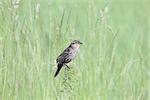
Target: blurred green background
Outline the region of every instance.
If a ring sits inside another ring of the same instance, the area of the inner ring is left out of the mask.
[[[0,100],[150,100],[150,0],[80,0],[73,1],[65,0],[0,0]],[[56,70],[56,66],[54,62],[57,57],[70,42],[75,39],[77,39],[84,43],[81,47],[77,57],[70,64],[71,69],[69,70],[63,68],[57,78],[54,78],[54,74]]]

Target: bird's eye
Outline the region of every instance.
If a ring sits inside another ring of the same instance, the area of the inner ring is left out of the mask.
[[[76,44],[74,42],[71,44]]]

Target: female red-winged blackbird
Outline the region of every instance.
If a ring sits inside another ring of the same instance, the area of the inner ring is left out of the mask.
[[[79,41],[77,40],[73,40],[75,41],[72,41],[70,45],[57,57],[57,61],[56,59],[58,65],[57,66],[57,70],[54,76],[56,77],[58,74],[60,70],[63,66],[64,65],[68,67],[68,68],[70,67],[66,64],[68,63],[74,58],[80,46],[80,44],[83,44]]]

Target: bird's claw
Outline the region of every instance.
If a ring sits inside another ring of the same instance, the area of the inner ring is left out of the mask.
[[[69,69],[71,68],[67,65],[64,65]]]

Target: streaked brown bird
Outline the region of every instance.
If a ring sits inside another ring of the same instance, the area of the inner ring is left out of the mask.
[[[70,45],[58,56],[56,60],[57,64],[57,70],[54,76],[55,78],[57,76],[61,69],[64,65],[68,67],[68,68],[70,67],[66,64],[68,63],[74,59],[78,50],[79,50],[79,48],[82,43],[83,42],[77,41],[79,40],[75,40],[73,41],[72,41]]]

